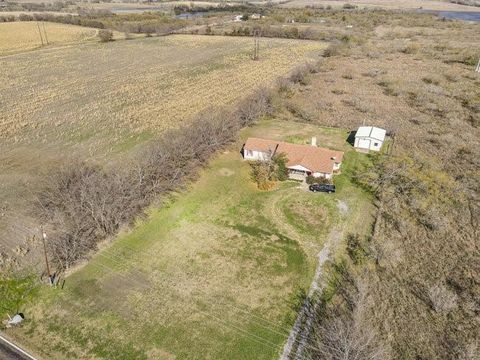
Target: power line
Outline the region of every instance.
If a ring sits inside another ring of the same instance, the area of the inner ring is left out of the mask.
[[[237,326],[229,324],[217,316],[202,310],[196,308],[196,311],[210,318],[215,322],[227,328],[232,329],[235,331],[243,333],[248,336],[253,340],[259,343],[270,347],[276,350],[278,347],[278,345],[273,343],[269,340],[243,329]],[[120,276],[126,283],[130,285],[134,288],[134,285],[139,285],[146,290],[151,290],[150,284],[144,283],[141,279],[137,281],[132,280],[123,274],[119,273],[115,271],[111,268],[107,266],[100,263],[91,263],[88,265],[93,265],[94,267],[107,269],[112,273]],[[81,307],[82,306],[67,300],[65,301],[77,307]],[[113,261],[112,259],[109,260]]]
[[[36,23],[37,27],[41,42],[41,45],[44,46],[44,43],[40,27],[38,21]]]
[[[42,22],[44,34],[47,46],[49,43],[48,39],[45,25],[45,21]]]

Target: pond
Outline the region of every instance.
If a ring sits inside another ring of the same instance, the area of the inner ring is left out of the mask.
[[[193,12],[189,13],[183,13],[176,15],[175,14],[175,18],[179,19],[183,19],[183,20],[195,18],[202,17],[205,15],[205,12]]]
[[[480,22],[480,9],[479,7],[479,11],[472,12],[452,11],[440,11],[424,10],[420,10],[420,12],[437,14],[438,16],[442,18],[459,20],[468,21]]]

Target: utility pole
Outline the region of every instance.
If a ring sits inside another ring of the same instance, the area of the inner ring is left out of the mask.
[[[254,41],[254,43],[253,60],[258,60],[259,56],[259,43],[260,31],[259,29],[255,29],[253,33]]]
[[[44,46],[43,36],[42,35],[40,27],[38,21],[36,22],[40,38],[41,42],[41,45]]]
[[[47,34],[45,25],[45,21],[42,22],[43,28],[43,30],[47,46],[49,44]]]
[[[43,242],[44,253],[47,271],[49,282],[51,286],[52,284],[51,273],[49,264],[48,259],[47,251],[46,246],[46,238],[47,238],[46,234],[43,230],[43,226],[42,225],[40,229],[41,231],[41,235]]]

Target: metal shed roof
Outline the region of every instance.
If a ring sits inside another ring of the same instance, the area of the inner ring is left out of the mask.
[[[359,127],[355,135],[355,137],[365,137],[372,138],[377,140],[384,141],[386,133],[386,131],[387,130],[376,127],[370,126],[363,126]]]

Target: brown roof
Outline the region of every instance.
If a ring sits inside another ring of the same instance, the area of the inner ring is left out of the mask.
[[[333,173],[333,163],[341,163],[343,158],[343,152],[309,145],[292,144],[280,141],[269,140],[257,138],[248,138],[245,144],[245,150],[255,150],[265,152],[271,151],[272,155],[277,154],[284,153],[288,160],[287,167],[291,167],[298,165],[308,169],[313,172],[329,173]]]

